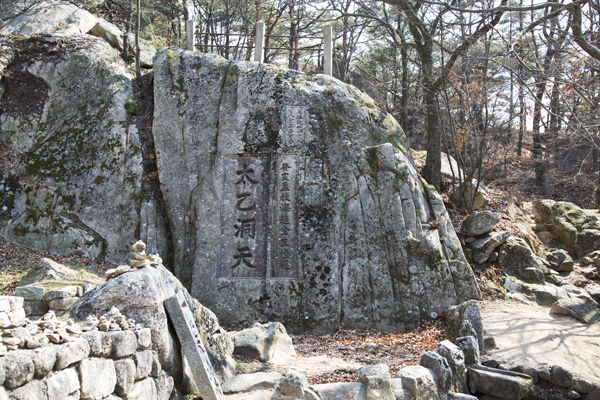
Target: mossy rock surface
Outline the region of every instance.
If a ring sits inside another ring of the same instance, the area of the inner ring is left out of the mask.
[[[400,331],[418,326],[421,320],[434,317],[450,305],[481,296],[439,194],[416,173],[404,131],[390,115],[376,107],[373,100],[356,88],[324,75],[311,76],[270,65],[226,60],[212,54],[193,53],[172,48],[159,51],[155,60],[153,133],[162,192],[174,237],[175,273],[200,301],[215,311],[224,323],[242,327],[257,321],[280,321],[292,331],[333,332],[339,325]]]
[[[5,90],[0,97],[0,141],[14,154],[17,165],[6,165],[0,168],[0,179],[11,189],[0,218],[1,235],[12,241],[32,248],[59,253],[77,253],[98,260],[124,261],[129,245],[137,239],[141,194],[142,160],[137,129],[132,124],[132,116],[126,109],[133,99],[132,78],[116,51],[102,40],[90,37],[73,36],[63,37],[40,36],[20,38],[2,37],[0,46],[5,56],[0,64],[0,76],[5,80],[11,80],[10,90]],[[26,107],[17,106],[25,101]],[[16,79],[25,76],[29,79]]]

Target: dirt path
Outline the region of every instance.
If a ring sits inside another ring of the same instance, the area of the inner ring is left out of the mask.
[[[534,306],[508,302],[486,303],[482,308],[484,328],[486,332],[494,337],[498,347],[486,352],[486,358],[501,361],[508,366],[524,365],[535,366],[540,363],[545,363],[551,365],[560,365],[574,374],[596,384],[600,384],[600,324],[586,325],[570,317],[551,315],[547,307]]]

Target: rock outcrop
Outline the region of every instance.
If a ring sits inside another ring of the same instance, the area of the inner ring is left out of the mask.
[[[116,26],[67,1],[55,0],[12,0],[0,3],[0,35],[11,36],[51,35],[55,37],[62,37],[89,34],[105,40],[115,49],[122,51],[124,43],[124,33]],[[140,62],[142,67],[152,67],[153,58],[156,52],[153,48],[140,42]],[[132,55],[135,50],[134,44],[135,40],[134,36],[131,32],[128,37],[128,47]]]
[[[588,212],[582,209],[573,203],[549,200],[533,201],[533,207],[534,217],[539,230],[551,232],[571,254],[577,257],[582,257],[600,247],[600,218],[596,215]]]
[[[125,107],[133,96],[131,78],[117,52],[102,40],[87,36],[51,37],[45,36],[28,38],[0,37],[0,75],[2,79],[0,90],[0,143],[4,156],[0,162],[0,203],[4,206],[0,211],[1,236],[28,247],[60,253],[78,253],[93,259],[120,259],[128,251],[126,246],[120,247],[120,243],[129,243],[136,237],[136,225],[131,221],[137,221],[141,196],[142,159],[137,131]]]
[[[293,330],[331,331],[340,325],[398,330],[416,327],[421,319],[434,317],[449,306],[480,295],[440,196],[419,177],[412,164],[403,131],[391,117],[375,107],[372,100],[352,87],[324,75],[310,76],[269,65],[246,62],[230,62],[215,55],[205,55],[172,48],[160,50],[155,60],[155,100],[153,132],[162,190],[173,236],[175,273],[198,299],[215,311],[222,321],[231,324],[248,325],[257,320],[279,320]]]

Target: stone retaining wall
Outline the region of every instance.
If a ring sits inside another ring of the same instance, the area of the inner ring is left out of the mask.
[[[91,330],[83,332],[75,325],[69,325],[73,329],[58,334],[62,343],[56,344],[46,341],[43,346],[36,340],[36,348],[28,349],[31,338],[46,335],[57,335],[55,328],[47,331],[46,325],[63,323],[52,318],[53,314],[41,319],[42,323],[36,323],[23,319],[23,323],[2,329],[2,340],[5,346],[19,349],[7,351],[0,359],[0,400],[73,400],[77,399],[94,400],[106,399],[111,400],[123,399],[130,400],[168,400],[173,391],[174,381],[162,368],[156,351],[152,349],[151,330],[137,325],[133,329],[119,330]],[[23,298],[3,296],[0,300],[0,305],[5,303],[20,305],[22,311]]]

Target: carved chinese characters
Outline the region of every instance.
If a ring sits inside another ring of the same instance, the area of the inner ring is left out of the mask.
[[[296,208],[296,163],[293,156],[280,156],[278,160],[277,170],[278,174],[276,197],[277,195],[277,218],[275,226],[277,235],[275,241],[275,253],[273,263],[273,276],[282,277],[297,277],[297,268],[295,268],[296,248],[296,220],[295,216]]]
[[[243,264],[247,267],[255,269],[256,267],[252,262],[254,257],[253,250],[256,237],[256,211],[257,207],[256,200],[253,196],[252,185],[256,185],[259,183],[256,179],[254,169],[245,162],[241,162],[241,168],[235,172],[238,178],[235,183],[236,187],[236,216],[235,232],[236,244],[234,258],[235,262],[231,268],[236,268]]]
[[[268,202],[267,192],[268,188],[264,183],[265,166],[268,166],[268,157],[224,157],[225,178],[224,183],[224,200],[222,206],[222,232],[219,277],[265,277],[266,271],[266,230]]]

